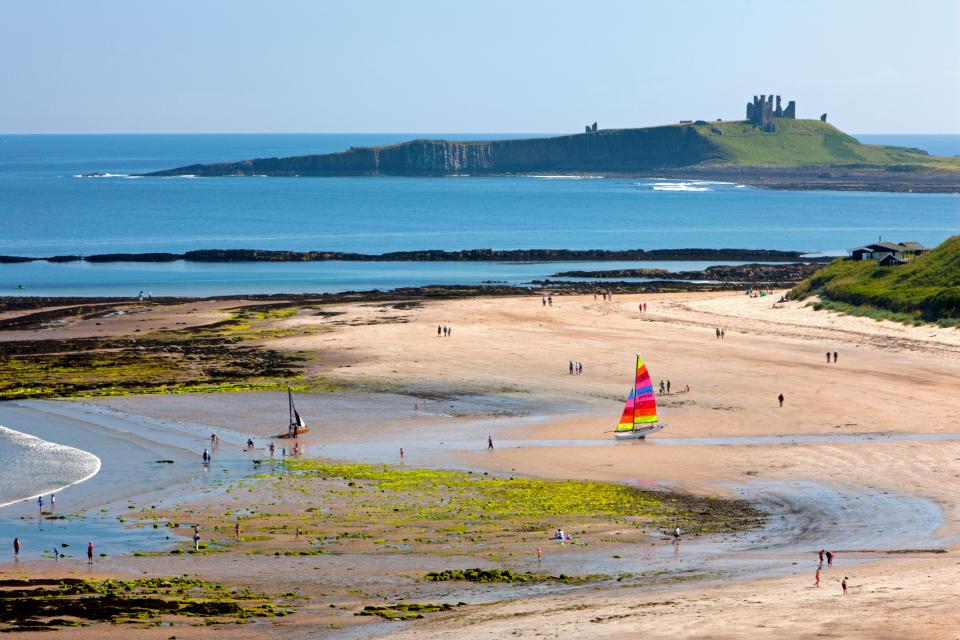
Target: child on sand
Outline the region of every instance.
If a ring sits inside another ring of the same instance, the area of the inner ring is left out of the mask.
[[[820,586],[821,574],[821,569],[819,566],[816,571],[815,578],[815,587],[819,587]]]

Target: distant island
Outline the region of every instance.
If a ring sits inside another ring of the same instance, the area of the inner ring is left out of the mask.
[[[222,176],[482,176],[543,174],[721,180],[771,188],[935,192],[960,192],[960,157],[936,157],[918,149],[879,145],[865,145],[826,122],[826,113],[817,120],[796,119],[793,100],[783,109],[779,97],[763,95],[747,104],[747,118],[741,121],[699,120],[657,127],[603,130],[589,124],[581,134],[542,138],[479,141],[417,140],[380,147],[353,147],[342,152],[282,158],[264,158],[212,164],[197,164],[144,174],[156,177],[192,175],[205,177]]]

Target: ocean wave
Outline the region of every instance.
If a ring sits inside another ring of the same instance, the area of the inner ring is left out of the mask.
[[[101,460],[93,454],[76,448],[49,442],[33,436],[0,426],[0,507],[50,493],[56,493],[67,487],[89,479],[98,473],[101,467]]]
[[[605,177],[601,175],[549,175],[529,174],[525,174],[520,177],[546,179],[580,180],[581,179],[602,179]]]
[[[651,187],[653,191],[687,192],[707,192],[714,190],[705,186],[696,186],[703,183],[683,182],[677,183],[657,183],[646,185]]]
[[[90,172],[92,173],[79,174],[75,174],[71,177],[78,178],[120,178],[135,177],[128,174],[117,174],[102,172]]]

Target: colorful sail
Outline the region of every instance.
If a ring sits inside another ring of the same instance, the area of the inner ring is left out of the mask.
[[[618,425],[616,431],[629,431],[641,426],[657,422],[656,402],[651,378],[644,362],[638,354],[637,359],[637,367],[634,387],[630,391],[624,410]]]

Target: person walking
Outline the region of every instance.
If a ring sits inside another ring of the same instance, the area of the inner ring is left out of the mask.
[[[833,353],[833,363],[837,363],[838,359],[838,354],[835,350]]]
[[[829,363],[831,362],[831,354],[828,350],[828,352],[826,352],[826,362]]]
[[[492,435],[488,435],[488,445],[487,449],[491,451],[494,447],[493,442]]]
[[[272,460],[274,458],[275,450],[275,445],[272,441],[268,446],[270,457]]]
[[[200,538],[199,529],[198,525],[195,525],[194,528],[193,540],[194,544],[194,550],[199,552],[199,546]]]
[[[239,519],[235,524],[235,537],[239,542],[241,535],[241,525]]]
[[[537,556],[538,562],[542,561],[543,554],[542,549],[539,545],[537,548]]]
[[[666,391],[668,395],[671,393],[671,383],[668,379],[666,382]]]
[[[822,548],[819,552],[819,562],[821,566],[823,565],[825,552]]]
[[[843,597],[844,596],[848,595],[848,577],[845,576],[842,581],[841,584]]]
[[[821,567],[817,566],[819,567],[816,569],[815,580],[815,587],[819,588],[821,579]]]
[[[442,327],[438,325],[437,332],[437,337],[441,337],[442,335]]]
[[[91,540],[88,543],[87,552],[88,564],[93,564],[94,546]]]
[[[21,544],[19,540],[19,537],[15,537],[13,541],[13,548],[15,556],[15,560],[19,561],[18,560],[21,547]]]
[[[402,465],[404,461],[404,459],[405,453],[403,448],[401,446],[400,451],[400,459]]]
[[[50,499],[51,511],[55,511],[56,505],[56,503],[55,494],[51,494]]]
[[[784,399],[785,399],[783,394],[781,392],[778,397],[779,405],[781,409],[783,407]]]
[[[722,328],[720,334],[720,336],[721,340],[725,339],[725,328]]]
[[[574,364],[572,360],[570,361],[569,362],[569,375],[573,375],[574,369]]]

